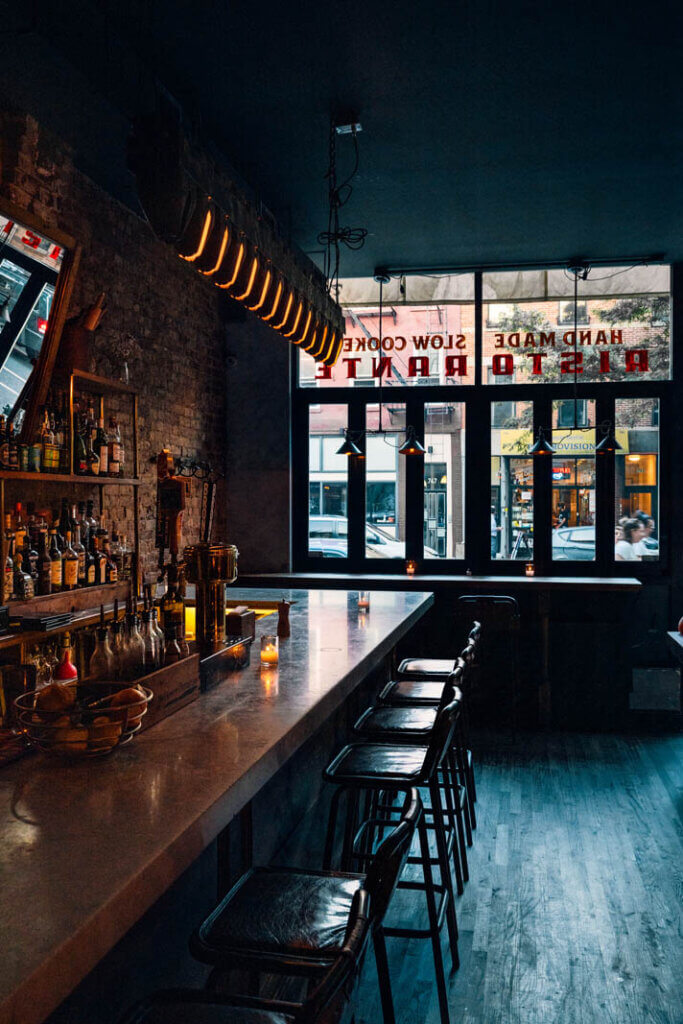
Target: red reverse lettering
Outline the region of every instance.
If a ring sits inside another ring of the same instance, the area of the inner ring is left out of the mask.
[[[458,334],[456,338],[456,346],[458,349],[462,349],[466,347],[466,336],[463,334]]]
[[[343,351],[348,352],[352,350],[353,339],[350,337],[344,337],[343,342]]]
[[[542,375],[543,372],[542,361],[548,353],[542,353],[538,352],[531,355],[532,361],[532,375]]]
[[[460,376],[467,376],[467,355],[447,355],[445,361],[445,377]]]
[[[539,339],[539,343],[540,347],[549,346],[555,347],[555,332],[540,332]]]
[[[494,355],[492,361],[492,371],[493,375],[512,375],[514,368],[514,360],[512,355],[508,353],[503,355],[499,354]]]
[[[409,358],[408,365],[408,376],[413,377],[417,376],[428,377],[429,375],[429,358],[425,356],[417,357],[413,356]]]
[[[373,357],[372,364],[372,377],[380,377],[384,376],[388,377],[392,377],[392,358],[390,357],[383,356],[379,359]]]
[[[357,376],[357,364],[361,362],[361,357],[343,357],[342,361],[347,365],[347,379],[355,379]]]
[[[611,330],[611,344],[623,344],[622,335],[622,330],[621,329],[617,330]]]
[[[319,364],[317,368],[318,372],[315,377],[316,380],[324,380],[332,378],[332,366],[327,365],[323,364]]]
[[[610,373],[610,353],[607,349],[599,352],[599,373]]]
[[[414,347],[418,350],[426,350],[429,346],[429,335],[424,336],[413,336],[413,341]]]
[[[625,351],[625,366],[626,372],[648,372],[649,368],[648,350],[644,349],[634,349]]]
[[[500,333],[496,333],[494,336],[494,348],[504,348],[504,334]]]
[[[575,373],[583,373],[583,352],[564,352],[561,356],[561,374]]]

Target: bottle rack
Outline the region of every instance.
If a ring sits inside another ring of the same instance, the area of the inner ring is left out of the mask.
[[[124,581],[34,598],[36,609],[43,608],[48,601],[51,609],[69,611],[75,606],[80,606],[80,614],[76,615],[72,624],[55,630],[35,635],[23,633],[10,634],[0,637],[0,649],[52,636],[64,631],[88,624],[88,610],[113,601],[115,597],[121,597],[121,589],[131,587],[134,595],[139,594],[140,566],[139,541],[139,509],[138,396],[136,391],[127,384],[74,369],[66,382],[69,399],[69,473],[59,473],[0,470],[0,569],[4,572],[7,549],[4,529],[6,506],[6,482],[13,480],[46,484],[65,484],[98,489],[100,514],[104,505],[104,488],[112,486],[131,487],[133,494],[134,547],[131,582]],[[98,400],[98,417],[104,415],[104,397],[107,393],[118,392],[129,396],[131,403],[133,434],[132,457],[133,477],[103,477],[74,473],[74,392],[76,388],[92,393]],[[27,608],[27,602],[9,601],[10,616],[19,604]]]

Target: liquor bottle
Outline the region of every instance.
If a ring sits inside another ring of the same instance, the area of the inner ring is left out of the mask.
[[[132,609],[127,615],[128,636],[125,650],[124,677],[128,679],[135,679],[144,672],[144,643],[138,628],[138,617]]]
[[[61,592],[63,580],[62,573],[62,555],[57,538],[57,529],[53,527],[49,530],[50,538],[50,552],[49,552],[51,564],[51,587],[52,593]]]
[[[116,523],[112,523],[112,527],[110,551],[112,558],[116,564],[117,572],[117,578],[120,580],[124,579],[124,553],[116,527]]]
[[[151,613],[148,609],[144,609],[141,614],[142,625],[141,628],[141,634],[144,646],[144,665],[146,674],[152,672],[159,666],[159,653],[158,644],[152,626],[152,618]]]
[[[94,506],[94,502],[88,499],[86,507],[86,520],[88,531],[88,539],[95,534],[98,525],[97,520],[94,516],[93,512]]]
[[[104,429],[104,420],[102,416],[99,418],[95,437],[95,451],[99,458],[99,471],[100,475],[108,475],[108,469],[109,447],[108,438]]]
[[[12,422],[10,421],[8,425],[8,439],[9,461],[9,469],[15,471],[19,469],[18,444],[14,432],[14,427]]]
[[[17,502],[15,506],[14,521],[14,525],[15,541],[17,550],[23,549],[24,545],[24,540],[26,533],[26,526],[23,519],[22,506],[22,502]]]
[[[109,476],[120,476],[121,454],[121,437],[119,428],[115,417],[111,416],[109,420],[108,434],[109,452],[109,459],[108,472]]]
[[[133,570],[134,554],[133,550],[128,547],[126,540],[126,536],[122,534],[121,541],[121,545],[123,561],[123,580],[131,580],[133,576]]]
[[[14,539],[10,532],[6,537],[6,548],[7,552],[5,562],[3,581],[3,605],[12,599],[14,582],[14,561],[12,556],[13,552]]]
[[[81,541],[87,549],[89,538],[89,529],[85,514],[85,502],[81,501],[78,504],[78,511],[77,522],[81,532]]]
[[[48,536],[46,531],[40,531],[38,566],[38,594],[43,595],[48,595],[52,593],[52,564],[48,550]]]
[[[164,665],[170,665],[182,659],[182,653],[177,639],[175,626],[170,626],[167,631],[166,638],[165,656]]]
[[[25,540],[24,555],[24,565],[34,581],[34,589],[37,594],[38,591],[39,570],[38,572],[39,555],[28,533]]]
[[[76,525],[74,533],[75,539],[72,546],[78,560],[78,586],[82,587],[86,585],[86,550],[81,540],[81,530],[79,525]]]
[[[151,610],[152,612],[152,627],[157,640],[158,650],[158,658],[159,666],[163,666],[165,662],[165,649],[166,645],[165,638],[163,631],[159,626],[158,615],[158,609],[156,605],[153,605]]]
[[[125,657],[125,635],[123,622],[119,620],[118,613],[118,600],[114,601],[114,614],[111,626],[111,636],[110,645],[112,650],[114,662],[114,679],[121,679]]]
[[[68,632],[63,635],[60,661],[54,672],[54,677],[57,682],[64,682],[77,683],[78,679],[78,671],[72,660],[72,654],[71,639]]]
[[[92,431],[88,429],[85,436],[86,448],[87,473],[91,475],[99,475],[100,461],[98,456],[93,446],[93,438]]]
[[[61,503],[57,533],[58,542],[63,552],[66,545],[66,535],[70,528],[70,520],[67,499],[63,497]]]
[[[66,545],[63,554],[63,590],[68,591],[75,590],[78,586],[78,575],[79,563],[78,556],[71,545],[71,530],[66,530]]]
[[[35,595],[33,581],[30,575],[23,570],[23,553],[20,551],[15,551],[14,558],[14,579],[13,581],[14,593],[17,599],[24,601],[32,599]]]
[[[74,472],[78,474],[86,474],[88,471],[87,450],[83,422],[82,418],[79,415],[75,422],[74,451]]]
[[[42,470],[45,472],[55,472],[57,462],[56,457],[56,450],[54,442],[54,434],[51,428],[49,413],[46,407],[41,431],[41,435],[42,457],[41,456]]]
[[[114,676],[114,660],[113,653],[109,644],[108,632],[104,619],[104,608],[100,606],[100,623],[96,631],[96,644],[88,665],[88,676],[90,680],[111,680]]]
[[[98,577],[99,563],[95,547],[95,539],[93,534],[90,534],[89,543],[86,556],[86,586],[94,586],[98,581]]]
[[[116,583],[118,580],[118,566],[112,555],[110,544],[107,538],[104,543],[104,552],[107,560],[106,577],[107,583]]]

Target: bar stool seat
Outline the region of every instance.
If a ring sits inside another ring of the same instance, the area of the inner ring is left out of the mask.
[[[332,957],[338,955],[343,946],[355,893],[362,887],[363,875],[303,871],[278,868],[255,868],[245,874],[193,935],[191,945],[192,953],[204,962],[217,963],[234,953],[243,956],[276,954],[293,958]]]
[[[397,674],[400,679],[422,679],[426,678],[446,680],[449,675],[454,669],[456,663],[455,659],[422,658],[407,658],[400,663]]]
[[[378,699],[380,704],[405,705],[437,706],[441,700],[446,679],[442,681],[423,681],[403,679],[389,681],[380,693]]]
[[[425,745],[408,746],[396,744],[362,742],[345,746],[326,769],[324,774],[327,781],[338,783],[353,782],[363,778],[372,779],[381,777],[388,784],[409,784],[424,776],[427,756],[429,748]]]
[[[367,708],[354,725],[354,733],[361,737],[370,739],[405,738],[418,743],[427,741],[436,722],[438,711],[437,707],[395,707],[388,705]]]

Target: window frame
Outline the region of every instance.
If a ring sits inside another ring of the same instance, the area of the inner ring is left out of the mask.
[[[405,575],[405,560],[416,560],[421,573],[436,576],[462,575],[468,570],[477,575],[524,576],[524,562],[490,558],[490,504],[491,402],[531,401],[534,409],[534,436],[540,426],[550,438],[553,400],[573,400],[575,383],[519,383],[500,385],[483,382],[481,354],[486,302],[482,298],[482,269],[475,270],[475,296],[474,383],[465,385],[393,386],[382,395],[386,403],[406,403],[406,424],[414,428],[417,439],[424,441],[424,406],[434,403],[462,402],[465,406],[465,557],[461,559],[423,559],[424,463],[421,457],[406,457],[406,559],[368,559],[365,555],[365,460],[350,458],[348,478],[349,557],[331,559],[308,554],[308,407],[315,404],[348,405],[348,430],[361,435],[365,427],[365,406],[378,404],[378,387],[297,387],[298,349],[292,351],[291,427],[292,449],[292,551],[294,571],[364,575]],[[672,514],[670,496],[661,490],[664,481],[671,481],[672,459],[672,413],[678,316],[679,266],[671,264],[671,380],[665,381],[595,382],[575,385],[579,400],[596,400],[596,423],[615,422],[615,401],[620,398],[655,398],[659,400],[659,560],[634,563],[614,561],[614,516],[598,512],[615,508],[615,456],[596,455],[596,560],[552,561],[552,459],[534,460],[534,561],[536,576],[563,577],[638,577],[653,579],[671,576],[670,524]],[[486,472],[473,472],[472,467],[486,465]]]

